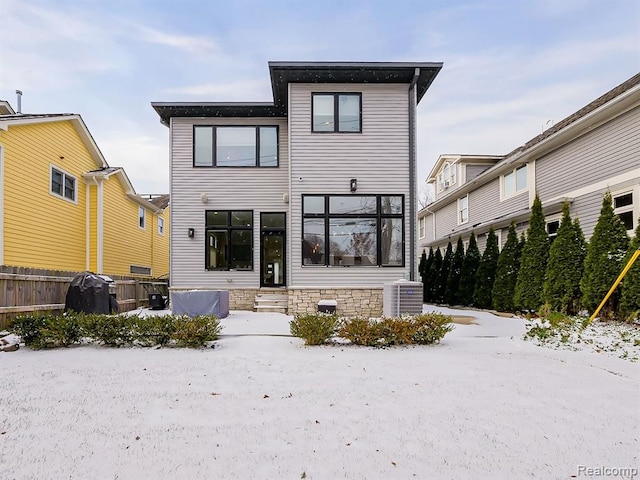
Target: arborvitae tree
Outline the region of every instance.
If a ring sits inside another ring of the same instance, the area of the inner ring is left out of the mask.
[[[431,279],[429,297],[431,302],[438,303],[439,301],[437,297],[439,291],[438,288],[438,279],[442,268],[443,260],[442,254],[439,248],[434,252],[434,258],[429,271],[429,278]]]
[[[629,239],[624,225],[613,211],[611,192],[605,192],[600,215],[587,248],[584,267],[584,273],[581,280],[582,304],[589,312],[594,312],[609,290],[620,273],[623,267],[622,263],[629,247]],[[620,297],[620,289],[618,288],[609,299],[601,311],[600,315],[605,318],[615,316]]]
[[[562,211],[562,219],[558,229],[556,238],[550,247],[549,256],[544,285],[544,301],[554,310],[573,315],[579,311],[581,293],[580,288],[580,281],[583,273],[586,250],[586,245],[583,234],[577,219],[572,223],[570,213],[569,204],[565,202]]]
[[[480,308],[491,308],[492,304],[492,300],[491,296],[496,274],[497,265],[499,253],[497,238],[492,226],[488,232],[486,246],[483,254],[476,274],[473,301],[474,305]]]
[[[620,304],[620,310],[621,316],[625,319],[637,318],[640,314],[640,257],[638,257],[623,279],[622,288],[622,294]],[[635,231],[635,235],[631,244],[624,262],[625,267],[630,260],[633,254],[640,249],[640,220]]]
[[[532,207],[525,243],[522,251],[518,276],[515,289],[514,302],[516,308],[532,311],[538,310],[544,302],[543,293],[543,288],[549,253],[549,240],[541,202],[537,194]]]
[[[453,256],[453,250],[451,242],[449,241],[442,261],[442,265],[438,274],[436,282],[436,286],[435,290],[436,294],[434,301],[437,303],[444,303],[448,276]]]
[[[474,292],[476,280],[476,274],[481,260],[481,256],[477,244],[475,233],[472,231],[468,248],[464,258],[459,284],[457,296],[458,303],[465,306],[474,304],[473,303]]]
[[[492,302],[494,309],[501,311],[514,311],[514,305],[513,301],[519,266],[519,241],[513,221],[509,228],[507,240],[498,258],[496,274],[492,292]]]
[[[422,254],[419,269],[421,278],[423,285],[423,302],[427,304],[430,300],[431,295],[430,288],[431,283],[431,278],[429,275],[432,262],[433,264],[434,254],[433,249],[434,248],[430,247],[429,255],[427,256],[424,250]]]
[[[456,249],[455,253],[452,258],[451,264],[448,275],[445,296],[445,303],[452,305],[457,304],[457,294],[459,286],[460,278],[465,255],[464,250],[464,246],[461,237],[458,237]]]

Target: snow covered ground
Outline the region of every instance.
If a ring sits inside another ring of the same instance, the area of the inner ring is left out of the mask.
[[[475,317],[469,325],[458,324],[438,346],[379,349],[343,346],[304,347],[299,339],[288,337],[290,316],[233,311],[224,321],[225,328],[214,349],[113,349],[91,346],[37,352],[24,347],[14,353],[0,353],[3,392],[0,396],[0,478],[5,479],[327,479],[550,479],[589,478],[588,473],[620,473],[616,469],[640,469],[640,363],[588,351],[555,350],[522,340],[524,320],[497,317],[485,312],[429,307],[425,309]]]

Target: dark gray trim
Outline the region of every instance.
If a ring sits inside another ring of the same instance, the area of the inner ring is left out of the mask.
[[[413,78],[410,84],[408,92],[409,126],[409,160],[410,192],[409,197],[410,253],[410,280],[415,282],[416,276],[416,265],[417,257],[416,234],[416,190],[417,186],[416,177],[416,153],[415,148],[416,134],[415,130],[416,120],[416,108],[417,104],[415,88],[420,75],[420,68],[416,67]]]

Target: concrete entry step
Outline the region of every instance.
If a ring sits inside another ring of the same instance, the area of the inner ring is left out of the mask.
[[[288,307],[288,294],[272,293],[259,293],[255,295],[254,304],[254,310],[258,312],[266,312],[287,313]]]

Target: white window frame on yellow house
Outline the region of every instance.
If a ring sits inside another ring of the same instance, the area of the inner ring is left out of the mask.
[[[138,220],[138,225],[141,230],[145,230],[146,228],[146,211],[144,207],[140,206],[139,205]]]
[[[162,236],[164,236],[164,218],[159,216],[158,219],[158,234]]]
[[[50,165],[49,193],[53,196],[64,200],[74,204],[78,204],[78,181],[77,177],[69,173],[63,169],[55,165],[51,164]],[[53,180],[54,170],[61,174],[62,174],[62,194],[53,191]],[[66,187],[66,179],[69,178],[73,180],[73,199],[71,199],[65,195]]]

